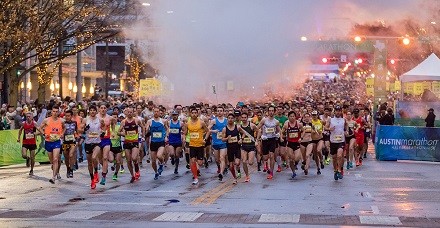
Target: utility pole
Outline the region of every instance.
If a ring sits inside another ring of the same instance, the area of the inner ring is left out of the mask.
[[[58,71],[59,85],[59,95],[62,99],[63,97],[63,82],[62,78],[63,74],[62,69],[62,61],[60,61],[60,63],[58,67]],[[58,54],[61,58],[61,55],[63,55],[63,41],[60,41],[58,47]]]
[[[109,98],[108,97],[109,83],[109,50],[108,39],[106,39],[105,44],[105,59],[106,63],[105,68],[105,99]]]

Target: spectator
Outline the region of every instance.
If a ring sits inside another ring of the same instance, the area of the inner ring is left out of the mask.
[[[380,125],[394,125],[395,119],[393,112],[394,111],[390,108],[388,108],[386,114],[381,117],[379,121]]]
[[[0,110],[0,130],[9,130],[10,128],[11,122],[7,116],[6,115],[6,109],[2,108]]]
[[[436,116],[434,113],[433,107],[428,110],[428,114],[425,120],[426,124],[426,127],[434,127],[434,124]]]

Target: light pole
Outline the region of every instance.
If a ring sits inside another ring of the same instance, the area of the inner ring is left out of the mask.
[[[70,81],[69,80],[68,86],[69,92],[69,96],[72,97],[72,94],[71,94],[73,87],[73,83]]]

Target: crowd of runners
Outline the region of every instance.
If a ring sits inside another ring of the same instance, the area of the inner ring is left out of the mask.
[[[314,165],[316,169],[316,175],[320,175],[325,167],[329,166],[333,168],[335,180],[343,179],[345,169],[352,169],[363,164],[371,134],[372,124],[371,105],[364,95],[362,85],[357,81],[347,81],[326,83],[306,82],[298,96],[286,101],[275,99],[271,103],[239,102],[235,105],[229,104],[211,104],[195,103],[188,106],[176,105],[168,107],[128,99],[118,103],[101,101],[91,102],[86,104],[69,101],[58,103],[54,102],[47,106],[47,112],[39,112],[46,118],[38,125],[32,112],[26,113],[26,119],[21,126],[17,141],[22,143],[22,155],[31,168],[29,175],[34,175],[35,152],[37,148],[37,137],[42,137],[53,171],[49,181],[54,184],[61,178],[60,169],[63,162],[66,167],[66,178],[73,178],[79,162],[87,161],[91,188],[95,189],[97,184],[105,185],[110,172],[114,181],[118,181],[118,175],[128,169],[131,177],[126,180],[132,183],[138,181],[141,175],[140,168],[145,162],[150,163],[154,174],[150,180],[158,180],[164,171],[179,174],[179,169],[189,169],[192,174],[192,184],[197,185],[204,168],[216,163],[218,179],[222,182],[229,173],[235,185],[244,172],[245,182],[251,182],[250,167],[256,166],[258,173],[265,172],[269,180],[274,178],[275,173],[290,170],[292,179],[299,175],[308,175]]]

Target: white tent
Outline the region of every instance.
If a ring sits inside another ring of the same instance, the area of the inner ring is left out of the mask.
[[[405,82],[424,81],[440,81],[440,59],[433,53],[427,58],[422,62],[414,68],[401,76],[400,78],[401,82]]]

